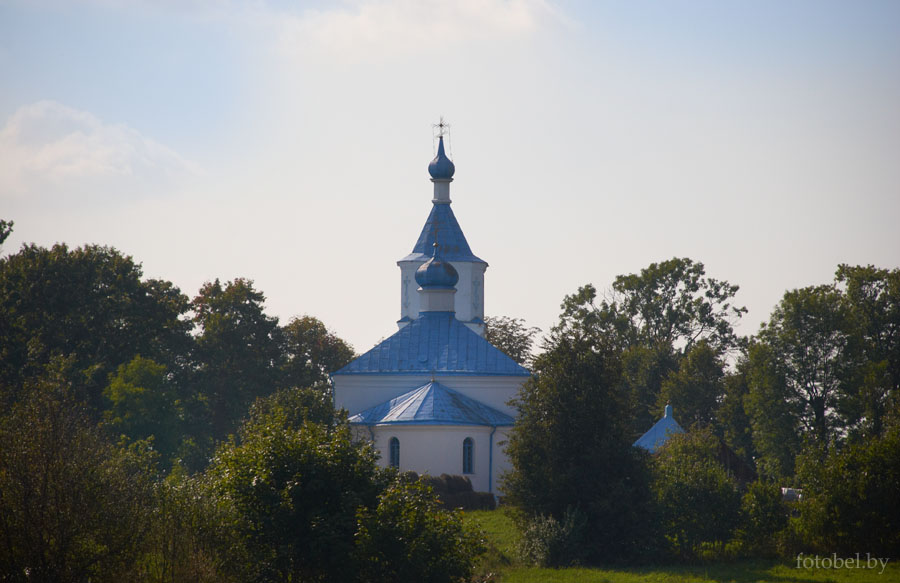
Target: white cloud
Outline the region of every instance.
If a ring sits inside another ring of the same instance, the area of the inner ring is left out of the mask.
[[[59,103],[45,100],[21,107],[8,120],[0,132],[0,190],[3,196],[53,198],[89,192],[99,196],[115,191],[115,196],[146,196],[199,172],[197,167],[169,148],[125,125],[105,123],[89,112],[77,110]]]
[[[444,0],[356,0],[342,7],[325,10],[309,10],[299,15],[278,15],[280,26],[280,49],[292,57],[332,57],[351,62],[368,62],[395,56],[426,53],[432,50],[445,50],[474,41],[489,41],[526,36],[538,30],[545,21],[559,15],[543,0],[462,0],[449,2]]]

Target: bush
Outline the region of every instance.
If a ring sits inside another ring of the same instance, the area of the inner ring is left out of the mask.
[[[861,443],[852,444],[839,451],[833,448],[825,455],[816,447],[809,447],[798,460],[798,476],[803,487],[803,498],[800,504],[800,529],[808,549],[822,552],[853,553],[863,550],[886,557],[900,557],[900,425],[895,422],[884,434]]]
[[[760,481],[751,483],[741,502],[741,527],[738,533],[738,538],[745,553],[754,556],[772,557],[778,554],[778,545],[788,524],[789,510],[786,504],[782,500],[780,488],[773,484]]]
[[[580,564],[584,558],[585,543],[584,538],[587,521],[585,514],[577,510],[568,509],[561,523],[552,516],[539,515],[524,523],[522,538],[519,543],[518,553],[525,563],[541,567],[566,567]]]
[[[718,442],[712,434],[702,431],[672,436],[659,452],[654,460],[653,490],[663,532],[674,555],[684,561],[697,557],[702,545],[707,548],[711,545],[723,549],[740,520],[741,498],[735,483],[721,466],[716,457]]]
[[[0,580],[14,582],[92,581],[97,582],[130,580],[153,512],[153,476],[154,456],[141,441],[126,449],[117,447],[108,442],[101,431],[88,420],[85,405],[72,398],[70,389],[58,375],[40,381],[10,413],[0,419]]]
[[[359,529],[357,535],[356,557],[359,567],[358,580],[368,583],[393,583],[399,581],[426,581],[436,583],[451,583],[469,580],[476,556],[483,550],[478,539],[464,531],[459,513],[442,510],[431,489],[423,481],[400,475],[379,497],[375,510],[361,509],[358,513]]]

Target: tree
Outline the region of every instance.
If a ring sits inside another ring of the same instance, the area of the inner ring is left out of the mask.
[[[14,224],[14,221],[8,221],[0,219],[0,247],[2,245],[12,232]]]
[[[523,319],[504,316],[487,316],[485,320],[485,339],[521,365],[526,366],[530,363],[533,357],[532,350],[535,336],[541,332],[540,328],[534,327],[528,327]]]
[[[132,441],[152,439],[155,448],[166,463],[170,462],[180,440],[181,433],[177,397],[166,367],[139,355],[130,362],[119,366],[104,392],[110,404],[104,412],[105,423],[108,429],[116,435],[123,435]]]
[[[596,306],[596,290],[592,285],[583,286],[576,294],[565,297],[560,330],[570,328],[619,338],[619,346],[639,344],[651,346],[661,343],[669,345],[682,352],[687,352],[697,341],[704,340],[719,353],[736,348],[740,344],[732,326],[747,310],[743,307],[734,307],[731,302],[740,287],[705,276],[705,266],[688,258],[675,258],[659,263],[653,263],[638,274],[621,275],[613,282],[611,295]]]
[[[850,554],[863,549],[875,556],[888,557],[900,556],[900,422],[900,418],[888,419],[884,433],[867,440],[849,444],[843,449],[831,448],[826,454],[820,444],[812,442],[798,459],[798,477],[803,488],[800,519],[807,544],[817,551]]]
[[[181,319],[188,307],[187,299],[169,282],[141,279],[141,268],[128,257],[109,247],[87,246],[73,250],[59,244],[50,249],[31,245],[25,246],[16,254],[0,259],[0,396],[8,404],[20,399],[19,391],[27,381],[41,375],[44,367],[55,356],[71,356],[73,365],[71,381],[76,398],[88,404],[93,418],[98,419],[104,405],[103,392],[110,374],[139,354],[174,368],[186,354],[190,344],[189,323]]]
[[[191,304],[195,314],[193,321],[199,330],[194,357],[197,369],[193,382],[195,390],[208,406],[211,419],[211,431],[214,438],[221,439],[235,430],[255,398],[270,394],[278,388],[279,370],[281,365],[280,334],[276,318],[269,317],[263,312],[264,295],[254,289],[251,281],[240,278],[222,285],[219,280],[204,285]]]
[[[692,346],[682,360],[678,369],[668,374],[662,384],[656,410],[662,410],[666,403],[670,403],[678,413],[679,420],[687,426],[714,428],[716,412],[724,392],[723,373],[724,366],[717,354],[706,341],[700,341]]]
[[[74,362],[55,359],[48,370],[0,422],[0,549],[0,570],[6,581],[52,582],[63,581],[119,581],[128,579],[148,529],[153,508],[153,457],[138,443],[125,450],[109,444],[98,428],[89,422],[86,407],[73,398],[64,369]]]
[[[587,517],[587,529],[584,539],[590,546],[584,554],[588,561],[617,562],[641,554],[645,549],[652,520],[648,509],[649,491],[644,457],[632,446],[627,427],[626,403],[617,391],[618,371],[610,353],[585,341],[560,338],[535,360],[535,376],[525,383],[516,402],[518,418],[508,440],[507,450],[513,469],[504,479],[503,487],[509,498],[530,516],[549,515],[562,522],[570,508],[577,509]]]
[[[661,525],[673,551],[682,559],[690,559],[696,556],[701,544],[706,543],[722,545],[729,540],[739,522],[741,498],[735,483],[717,461],[718,440],[709,430],[699,430],[689,433],[672,436],[659,451],[653,462],[653,491]]]
[[[481,545],[476,536],[465,531],[459,512],[444,512],[431,489],[420,480],[412,480],[400,475],[379,496],[376,508],[358,510],[359,529],[356,538],[356,560],[360,570],[356,578],[367,583],[393,583],[399,581],[426,581],[434,583],[449,583],[469,581],[473,566],[473,558],[482,551]]]
[[[292,319],[281,331],[283,341],[284,359],[282,366],[282,386],[299,387],[308,387],[318,383],[328,382],[328,375],[350,362],[355,355],[351,346],[328,330],[320,320],[311,316],[304,316]]]
[[[762,475],[772,479],[789,480],[794,474],[794,459],[799,452],[802,441],[797,429],[797,420],[800,414],[799,403],[786,400],[787,384],[782,367],[778,365],[774,351],[768,344],[752,341],[748,348],[746,368],[748,391],[743,400],[745,409],[750,421],[753,447],[758,454],[757,469]]]
[[[856,360],[853,349],[850,315],[839,291],[829,285],[822,285],[787,292],[759,333],[758,340],[767,346],[767,350],[755,352],[750,365],[770,370],[776,381],[767,388],[783,392],[780,396],[795,415],[796,428],[826,448],[835,440],[845,425],[840,418],[839,411],[848,388],[848,380],[853,377]],[[751,385],[752,390],[759,390],[758,386]]]
[[[889,270],[876,268],[872,266],[850,266],[843,264],[837,268],[836,283],[844,289],[844,297],[852,322],[861,364],[857,371],[854,388],[848,391],[849,397],[845,403],[849,424],[858,426],[857,431],[868,436],[878,435],[882,431],[883,419],[889,410],[900,407],[900,269]]]
[[[734,324],[747,310],[732,304],[739,286],[706,277],[704,265],[687,258],[675,258],[659,263],[654,263],[636,274],[618,276],[606,297],[598,301],[597,291],[591,284],[564,298],[560,323],[552,329],[551,337],[589,338],[592,344],[610,346],[622,355],[623,371],[621,390],[627,394],[630,405],[631,435],[640,435],[651,426],[656,417],[663,381],[678,370],[683,360],[695,345],[702,342],[720,359],[738,349],[742,343],[734,331]]]
[[[258,581],[347,581],[353,578],[355,564],[347,559],[353,554],[358,510],[375,506],[379,490],[376,480],[375,452],[366,444],[356,444],[351,441],[349,425],[342,425],[334,429],[312,423],[304,423],[298,429],[286,428],[282,418],[265,415],[242,428],[240,443],[233,441],[220,448],[210,469],[216,492],[234,505],[240,518],[238,527],[246,541],[252,562],[257,566],[251,578]]]

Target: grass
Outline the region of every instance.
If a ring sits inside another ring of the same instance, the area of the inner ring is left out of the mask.
[[[882,574],[880,565],[874,569],[851,569],[797,568],[796,562],[765,560],[744,560],[728,562],[713,562],[694,565],[664,565],[644,567],[609,569],[591,568],[545,569],[523,565],[517,556],[516,549],[520,534],[512,511],[507,508],[494,511],[480,511],[464,512],[463,519],[466,527],[483,535],[487,550],[476,567],[476,581],[511,583],[732,583],[887,583],[900,582],[900,562],[890,561]]]

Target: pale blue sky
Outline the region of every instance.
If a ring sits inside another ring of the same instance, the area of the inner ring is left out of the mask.
[[[754,333],[786,289],[830,281],[838,262],[900,267],[900,1],[645,2],[352,0],[344,2],[0,0],[0,216],[17,222],[3,252],[14,252],[23,242],[113,245],[143,263],[145,275],[172,280],[191,296],[209,278],[250,277],[267,296],[267,311],[285,321],[295,314],[315,314],[361,351],[394,331],[399,312],[399,259],[410,251],[430,208],[431,188],[425,167],[433,154],[430,125],[442,114],[452,123],[451,151],[458,170],[451,191],[455,211],[474,252],[491,263],[486,276],[486,313],[521,317],[545,329],[555,322],[562,297],[588,281],[606,289],[617,274],[635,272],[652,262],[683,255],[705,263],[708,275],[741,285],[738,300],[751,310],[740,331]]]

